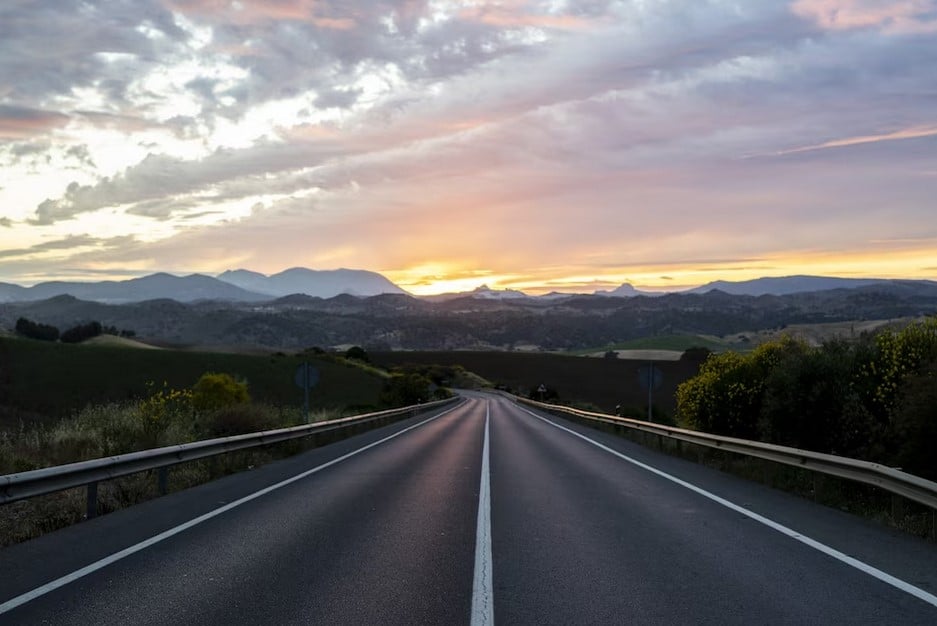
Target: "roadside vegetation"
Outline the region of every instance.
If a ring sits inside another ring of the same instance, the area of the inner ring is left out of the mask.
[[[677,391],[677,417],[679,425],[707,432],[755,440],[882,463],[935,481],[937,476],[937,318],[929,318],[898,329],[887,328],[854,341],[832,340],[815,347],[789,336],[763,344],[747,355],[730,352],[710,356],[703,364],[699,374],[680,385]]]
[[[189,389],[204,372],[224,372],[248,383],[253,401],[282,413],[301,412],[304,392],[294,383],[294,374],[301,363],[308,362],[319,371],[320,381],[310,392],[311,407],[336,412],[367,412],[381,407],[380,394],[387,374],[367,364],[319,349],[312,349],[289,355],[282,353],[260,355],[170,350],[143,349],[93,342],[74,344],[0,336],[0,430],[18,430],[21,424],[49,424],[74,416],[87,407],[134,402],[149,396],[151,383],[174,389]]]
[[[268,357],[143,350],[86,345],[77,346],[22,339],[0,338],[0,432],[0,475],[4,475],[177,444],[298,425],[306,420],[300,408],[302,392],[292,379],[297,364],[307,360],[320,370],[320,383],[314,390],[310,422],[449,397],[450,392],[439,384],[451,371],[438,369],[383,371],[370,364],[368,354],[360,348],[342,356],[315,349],[290,357],[279,355]],[[85,512],[83,489],[76,489],[0,506],[0,546],[18,542],[81,520]],[[170,473],[169,491],[181,489],[295,453],[322,442],[316,437],[233,453],[174,467]],[[155,476],[144,473],[101,483],[98,492],[99,512],[106,513],[156,496]],[[228,372],[214,367],[179,384],[191,372],[208,364],[224,366]]]

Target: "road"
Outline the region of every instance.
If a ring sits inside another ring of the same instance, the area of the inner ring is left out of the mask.
[[[530,411],[496,395],[466,392],[465,402],[249,471],[99,518],[0,551],[0,624],[675,624],[937,624],[937,547],[836,511],[678,459],[663,456],[612,436]]]

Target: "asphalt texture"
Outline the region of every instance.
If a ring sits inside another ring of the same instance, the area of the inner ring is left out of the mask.
[[[466,401],[456,408],[426,414],[290,458],[99,518],[0,551],[0,604],[169,530],[172,535],[0,614],[0,624],[463,624],[470,623],[485,423],[489,420],[490,511],[494,622],[507,624],[937,624],[936,607],[639,465],[645,464],[801,533],[931,594],[937,595],[937,547],[857,518],[678,459],[660,455],[622,439],[549,416],[539,417],[499,396],[466,392]],[[171,529],[303,473],[302,477],[177,532]]]

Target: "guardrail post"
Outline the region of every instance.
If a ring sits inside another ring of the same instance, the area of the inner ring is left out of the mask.
[[[87,487],[86,510],[86,519],[91,519],[95,517],[97,512],[97,490],[98,484],[96,481],[88,484]]]
[[[903,520],[905,516],[905,505],[904,499],[900,496],[893,494],[891,497],[891,511],[892,517],[895,522],[899,522]]]
[[[168,476],[169,466],[165,467],[159,468],[158,473],[158,489],[159,495],[166,495],[168,488]]]

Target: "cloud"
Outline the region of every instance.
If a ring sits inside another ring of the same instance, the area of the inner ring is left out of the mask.
[[[164,241],[78,253],[72,262],[199,269],[239,260],[271,271],[298,264],[404,269],[452,258],[448,271],[476,268],[501,276],[532,275],[520,268],[575,266],[576,277],[659,261],[676,265],[708,259],[760,259],[780,251],[864,246],[870,238],[932,232],[934,112],[937,40],[923,35],[932,3],[811,2],[703,3],[538,2],[458,3],[375,0],[180,1],[134,5],[88,2],[93,24],[72,8],[38,2],[34,13],[18,2],[0,9],[0,72],[15,65],[27,81],[0,87],[0,102],[15,102],[19,117],[37,116],[32,128],[17,126],[3,153],[22,178],[5,180],[4,200],[21,191],[17,215],[34,214],[16,228],[42,227],[45,236],[94,230],[104,217],[117,234],[158,230]],[[56,49],[40,55],[36,37],[62,41],[68,60]],[[41,197],[25,173],[29,166],[44,179]],[[686,279],[677,270],[661,269],[644,277]],[[132,159],[117,161],[122,141]]]
[[[819,144],[784,150],[777,154],[781,155],[833,148],[840,148],[889,141],[897,141],[937,136],[937,127],[915,127],[881,134],[850,137],[829,141]]]
[[[793,13],[812,20],[824,28],[834,30],[847,30],[869,28],[879,28],[887,32],[900,34],[915,33],[937,33],[937,3],[932,0],[905,0],[896,2],[877,0],[796,0],[791,6]]]
[[[0,104],[0,140],[21,140],[44,134],[55,128],[63,127],[69,120],[68,116],[55,112],[32,108]]]
[[[10,228],[13,226],[13,222],[10,218],[4,217],[0,217],[0,227]]]
[[[13,101],[28,102],[48,101],[58,96],[68,96],[77,88],[88,88],[112,80],[110,94],[118,94],[129,75],[111,75],[106,58],[98,53],[121,53],[133,56],[144,63],[156,60],[165,49],[164,45],[183,40],[186,36],[158,0],[141,0],[132,3],[114,2],[62,3],[56,0],[11,1],[0,4],[0,75],[4,76],[0,97]],[[138,25],[160,35],[164,41],[149,38]]]
[[[27,248],[0,250],[0,258],[28,256],[51,251],[65,251],[91,247],[102,249],[111,248],[122,248],[137,241],[134,236],[123,236],[108,238],[100,238],[85,234],[80,235],[71,235],[61,239],[51,240],[36,244]]]

